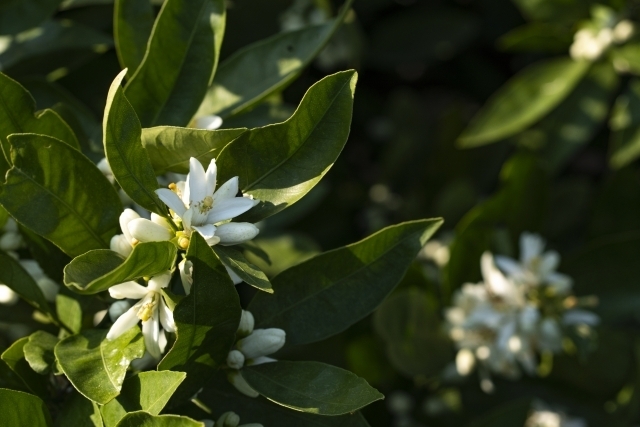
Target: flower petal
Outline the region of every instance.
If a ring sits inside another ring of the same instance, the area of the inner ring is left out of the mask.
[[[149,289],[133,281],[129,281],[124,283],[113,286],[109,288],[109,293],[113,298],[118,299],[122,299],[126,298],[133,299],[141,299],[149,293]]]
[[[543,280],[551,273],[555,271],[558,266],[560,262],[560,255],[555,251],[546,251],[541,257],[539,267],[539,277]]]
[[[211,224],[207,224],[205,225],[197,226],[193,226],[192,228],[198,231],[201,236],[206,239],[209,239],[215,236],[216,230],[216,226],[215,226]]]
[[[259,229],[254,224],[248,223],[236,223],[233,222],[219,225],[216,231],[216,236],[220,238],[220,244],[225,245],[233,245],[243,243],[252,239],[258,235]]]
[[[117,338],[137,324],[139,320],[137,316],[138,306],[133,306],[118,318],[114,323],[110,329],[107,335],[106,339],[112,340]]]
[[[171,279],[171,271],[167,271],[167,272],[156,275],[150,278],[148,283],[148,287],[149,291],[153,291],[158,292],[163,288],[168,286]]]
[[[156,359],[160,359],[161,355],[160,347],[159,342],[159,322],[158,315],[155,309],[152,317],[146,321],[142,322],[142,331],[144,338],[146,350]]]
[[[169,241],[173,236],[173,232],[170,230],[150,220],[140,218],[132,221],[128,224],[129,231],[132,237],[141,242],[150,242]]]
[[[190,170],[187,179],[185,189],[183,196],[183,201],[185,205],[191,207],[192,203],[196,203],[202,201],[206,195],[206,178],[205,171],[201,163],[196,158],[191,157],[189,162],[190,166]]]
[[[220,116],[214,115],[208,115],[196,119],[194,124],[195,128],[209,130],[216,130],[222,126],[223,120]]]
[[[133,249],[131,245],[130,240],[128,240],[124,234],[120,234],[113,236],[110,242],[110,249],[115,252],[125,257],[129,256]]]
[[[523,232],[520,237],[520,256],[521,262],[525,265],[529,263],[532,259],[541,255],[545,245],[544,241],[539,235],[525,232]]]
[[[160,305],[159,311],[160,321],[165,331],[170,332],[175,332],[176,328],[172,311],[169,308],[163,300],[161,300]]]
[[[155,191],[159,198],[172,210],[180,217],[184,215],[186,208],[183,202],[178,195],[169,189],[157,189]]]
[[[510,276],[514,276],[519,278],[523,276],[524,272],[522,265],[515,260],[511,258],[504,256],[499,255],[495,255],[494,258],[495,263],[506,275]]]
[[[239,190],[239,179],[237,176],[230,179],[223,184],[213,195],[214,204],[223,200],[228,199],[234,198],[237,194]]]
[[[122,213],[119,218],[119,222],[121,229],[127,240],[127,241],[131,242],[132,237],[129,232],[128,227],[129,222],[140,217],[138,213],[131,209],[127,208]]]
[[[207,217],[207,223],[212,224],[222,221],[231,219],[251,209],[254,205],[253,200],[241,197],[233,197],[235,198],[223,200],[214,205]]]
[[[225,266],[224,266],[231,279],[235,286],[236,285],[244,281],[243,280],[243,279],[239,276],[232,270],[229,267]]]
[[[205,174],[206,180],[206,192],[205,196],[211,196],[214,194],[216,186],[217,168],[216,164],[215,159],[212,159],[209,165]]]

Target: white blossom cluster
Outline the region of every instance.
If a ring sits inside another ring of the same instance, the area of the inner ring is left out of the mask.
[[[551,410],[546,404],[537,401],[533,403],[533,410],[525,423],[524,427],[587,427],[587,423],[581,418],[570,417],[563,412]]]
[[[568,276],[555,272],[561,257],[554,251],[544,252],[545,243],[538,235],[523,233],[520,239],[520,260],[484,253],[481,259],[482,282],[475,284],[466,284],[455,294],[452,307],[446,309],[445,316],[448,333],[458,349],[455,362],[457,372],[465,377],[477,367],[481,380],[481,389],[490,393],[494,387],[490,375],[494,373],[513,379],[518,378],[522,372],[532,375],[536,374],[537,364],[536,354],[540,352],[559,353],[563,350],[564,328],[574,327],[584,331],[598,324],[599,318],[594,313],[577,307],[577,300],[571,293],[572,281]]]
[[[574,34],[574,39],[569,51],[571,57],[575,60],[583,60],[594,61],[601,57],[604,52],[614,44],[622,44],[629,40],[635,32],[634,23],[626,19],[619,20],[615,15],[614,11],[602,7],[595,11],[593,20],[589,22]]]

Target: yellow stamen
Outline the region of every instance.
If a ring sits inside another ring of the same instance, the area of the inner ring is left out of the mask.
[[[190,239],[186,237],[180,237],[178,240],[178,244],[181,249],[187,249],[189,245]]]

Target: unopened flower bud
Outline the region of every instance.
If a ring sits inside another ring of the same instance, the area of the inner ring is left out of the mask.
[[[222,414],[218,419],[215,425],[218,427],[237,427],[240,421],[240,417],[235,413],[231,411]]]
[[[114,303],[110,306],[108,310],[109,316],[112,322],[114,322],[132,306],[127,300],[121,300],[123,301],[118,301]]]
[[[462,376],[468,375],[473,369],[475,365],[475,357],[473,353],[468,349],[462,349],[458,351],[456,356],[455,363],[457,372]]]
[[[191,287],[193,282],[192,275],[192,270],[193,266],[192,262],[187,260],[188,259],[184,259],[178,264],[181,279],[183,286],[186,295],[189,295]]]
[[[200,421],[204,424],[204,427],[214,427],[215,425],[214,421],[209,419],[204,419]]]
[[[167,219],[161,216],[154,213],[151,213],[150,218],[151,221],[167,229],[171,229],[171,225]]]
[[[233,270],[226,266],[224,266],[234,285],[236,285],[244,281],[243,280],[243,279],[233,271]]]
[[[260,364],[276,362],[277,360],[266,356],[262,356],[254,359],[250,359],[246,360],[245,365],[250,366],[260,365]]]
[[[284,330],[276,328],[269,329],[259,329],[255,330],[248,336],[237,342],[237,347],[245,356],[247,358],[251,359],[256,358],[274,353],[283,347],[285,343],[286,335]]]
[[[110,244],[110,249],[115,252],[125,257],[129,256],[133,249],[130,242],[129,242],[124,234],[120,234],[112,237]]]
[[[102,158],[97,164],[97,167],[108,180],[113,184],[114,180],[113,172],[106,158]]]
[[[0,284],[0,304],[9,305],[13,305],[17,303],[19,298],[17,294],[10,288],[6,285]]]
[[[194,127],[198,129],[213,130],[219,129],[222,125],[223,121],[222,118],[216,115],[208,115],[196,119],[194,123]]]
[[[229,371],[227,377],[228,381],[240,392],[245,395],[249,397],[253,397],[254,398],[259,396],[259,393],[252,388],[241,375],[239,371]]]
[[[185,250],[188,249],[190,243],[190,239],[186,237],[183,236],[178,239],[178,245],[180,248]]]
[[[614,27],[613,31],[613,35],[615,42],[622,43],[626,41],[633,35],[634,31],[634,24],[629,20],[622,20]]]
[[[22,246],[23,242],[22,236],[17,232],[11,232],[7,231],[0,238],[0,249],[6,251],[10,251],[19,249]]]
[[[224,224],[217,227],[215,235],[220,238],[220,245],[233,245],[243,243],[252,239],[258,235],[259,229],[254,224],[248,223],[239,223],[232,222]]]
[[[228,367],[229,367],[233,369],[240,369],[244,366],[245,358],[243,354],[239,351],[237,350],[233,350],[229,352],[226,362]]]
[[[173,236],[171,230],[147,219],[137,218],[128,223],[128,230],[133,238],[141,242],[150,242],[169,241]]]
[[[255,321],[252,313],[246,310],[242,310],[241,318],[237,332],[237,335],[243,337],[247,336],[253,332]]]

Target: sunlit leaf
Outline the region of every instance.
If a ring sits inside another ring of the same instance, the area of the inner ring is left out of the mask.
[[[116,50],[122,69],[127,68],[129,77],[134,74],[143,59],[146,52],[148,40],[151,34],[154,22],[154,12],[150,0],[116,0],[114,6],[114,39],[116,46]]]
[[[39,398],[30,394],[18,391],[4,389],[0,389],[0,410],[2,414],[2,421],[8,426],[50,427],[52,426],[51,416],[44,402]]]
[[[46,374],[52,370],[56,371],[54,349],[59,340],[56,336],[50,334],[44,331],[36,331],[28,337],[28,341],[23,348],[24,356],[32,369],[39,374]]]

